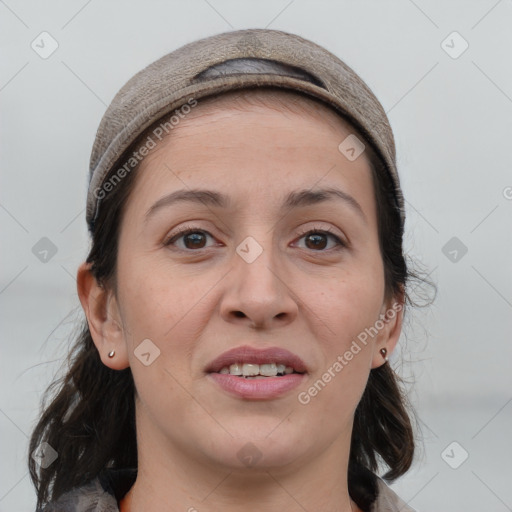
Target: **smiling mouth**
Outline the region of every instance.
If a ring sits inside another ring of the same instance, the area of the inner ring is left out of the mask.
[[[298,374],[303,372],[295,371],[293,367],[282,364],[274,363],[254,364],[256,363],[234,363],[230,365],[222,367],[219,371],[214,373],[237,376],[242,378],[251,379],[265,379],[271,377],[281,377],[294,373]]]
[[[277,347],[273,347],[265,349],[258,349],[248,346],[241,346],[226,352],[213,361],[205,370],[210,379],[225,392],[238,399],[247,400],[273,400],[285,396],[304,381],[308,369],[301,358],[287,350]]]

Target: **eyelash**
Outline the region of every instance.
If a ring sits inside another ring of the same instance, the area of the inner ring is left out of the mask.
[[[311,250],[314,252],[325,252],[341,250],[347,247],[347,244],[342,241],[339,237],[328,229],[320,229],[312,228],[298,235],[300,239],[312,234],[321,234],[330,236],[335,239],[337,247],[317,251]],[[164,242],[163,246],[169,246],[179,239],[189,234],[197,232],[212,236],[208,231],[198,228],[186,226],[180,230]],[[204,249],[181,249],[177,249],[186,252],[197,252]]]

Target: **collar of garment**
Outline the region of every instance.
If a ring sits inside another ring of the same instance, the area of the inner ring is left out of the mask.
[[[84,485],[71,490],[59,497],[59,499],[48,504],[36,512],[87,512],[91,511],[112,512],[119,512],[119,502],[132,486],[136,479],[137,469],[106,469],[96,478]],[[370,503],[363,503],[353,495],[352,497],[364,512],[416,512],[405,503],[382,479],[373,473],[365,470],[370,483],[373,486],[370,493],[373,497]]]

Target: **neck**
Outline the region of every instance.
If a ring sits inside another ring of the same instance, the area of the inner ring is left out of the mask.
[[[347,481],[347,471],[351,432],[337,439],[321,453],[314,458],[297,461],[286,467],[237,468],[219,465],[205,458],[195,460],[190,452],[179,450],[153,431],[139,439],[139,451],[137,479],[131,490],[131,512],[164,512],[168,510],[179,510],[191,512],[211,512],[221,510],[225,512],[239,511],[241,507],[248,512],[263,510],[270,512],[315,510],[320,512],[362,512],[349,497]]]

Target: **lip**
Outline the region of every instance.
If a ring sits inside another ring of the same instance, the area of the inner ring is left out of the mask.
[[[260,379],[248,379],[230,374],[210,373],[206,377],[212,380],[228,393],[239,398],[257,400],[266,400],[278,398],[284,395],[301,384],[302,381],[306,378],[306,374],[294,373],[278,377],[267,377]]]
[[[206,369],[207,377],[219,386],[230,395],[245,399],[264,400],[277,398],[284,395],[301,384],[306,377],[307,371],[306,365],[300,357],[285,349],[275,347],[264,349],[256,349],[247,345],[232,349],[222,354],[210,363]],[[296,373],[287,374],[279,377],[267,377],[259,379],[249,379],[233,375],[217,373],[223,368],[236,363],[248,363],[257,364],[274,363],[292,367]]]
[[[271,363],[282,364],[293,368],[295,372],[302,373],[307,373],[307,368],[303,360],[298,356],[285,349],[277,347],[273,347],[265,349],[257,349],[246,345],[237,347],[225,352],[219,356],[208,365],[205,371],[208,373],[218,373],[224,367],[237,363],[267,364]],[[272,377],[267,378],[272,380]]]

